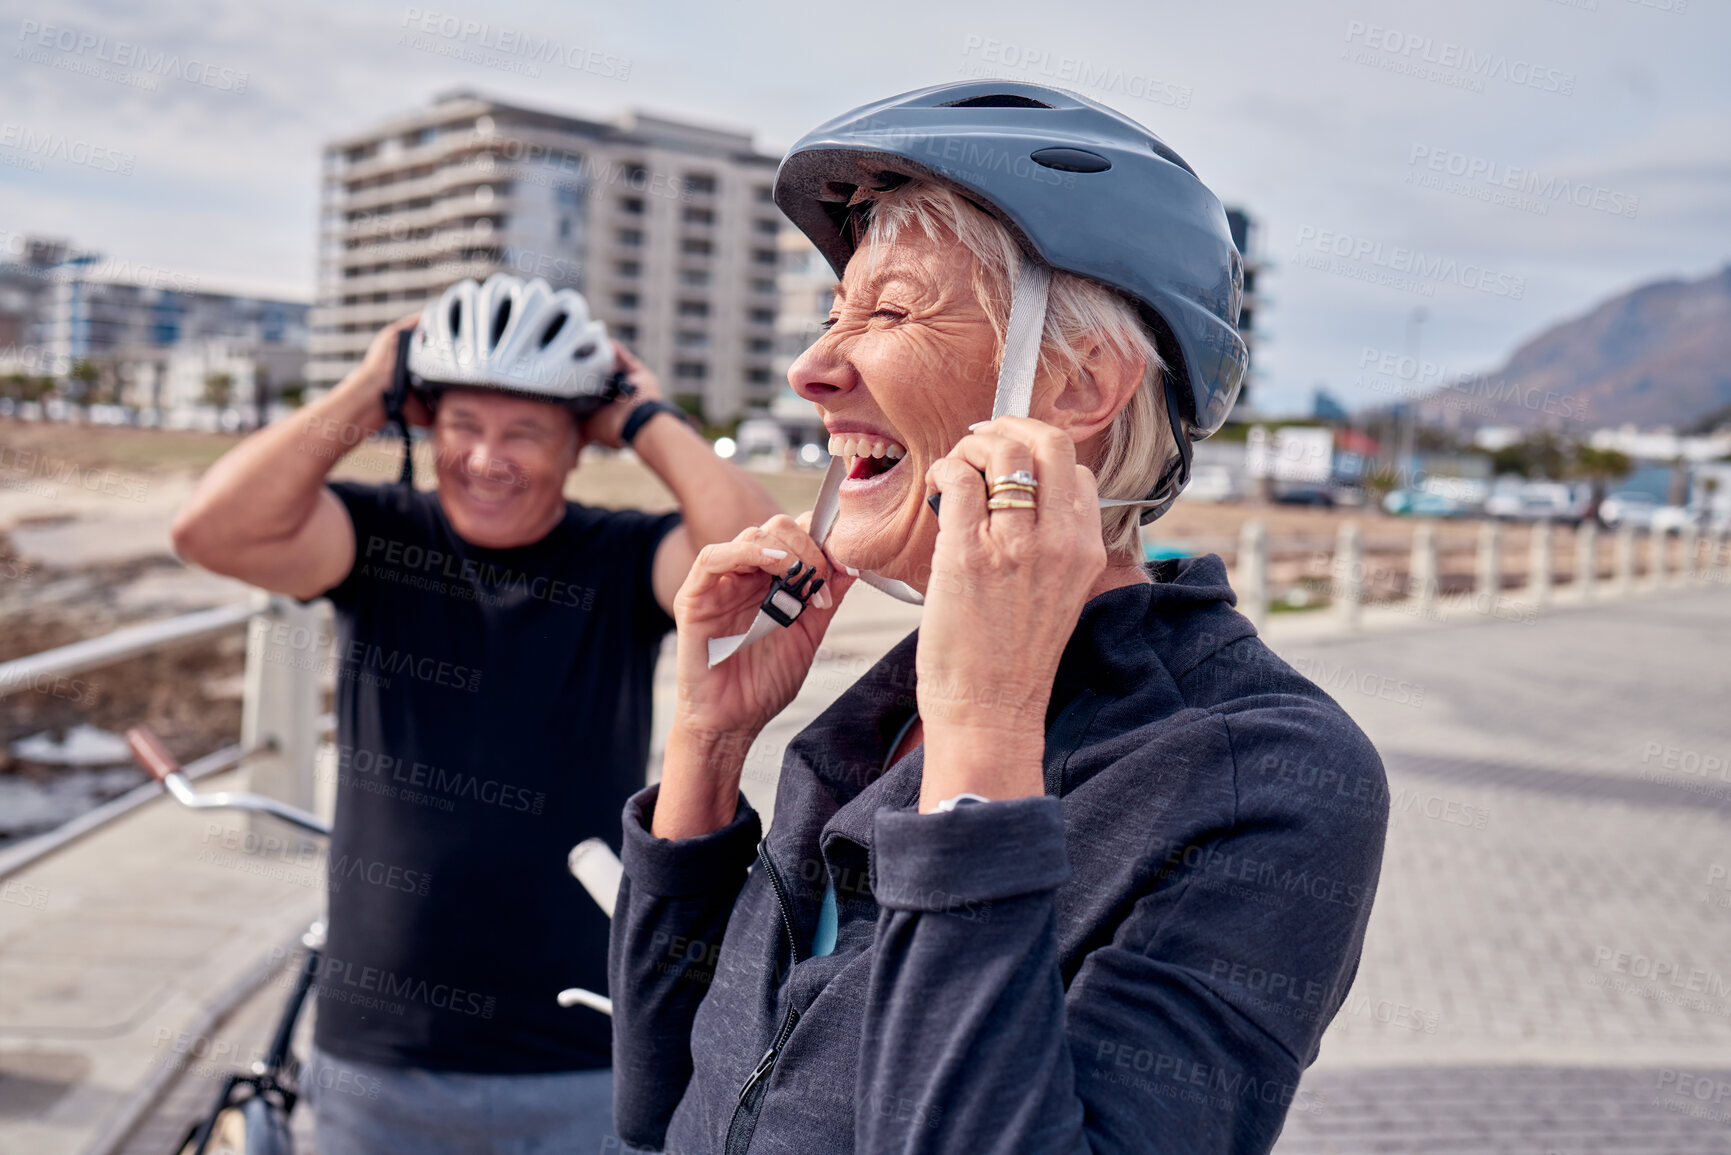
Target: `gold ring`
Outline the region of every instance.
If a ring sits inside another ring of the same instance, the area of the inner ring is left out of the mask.
[[[997,497],[990,497],[986,506],[989,511],[1018,509],[1037,510],[1037,503],[1031,500]]]
[[[1037,487],[1032,484],[1026,484],[1018,482],[1011,482],[1000,479],[989,487],[988,497],[995,496],[1001,493],[1008,492],[1027,492],[1031,497],[1036,491]]]

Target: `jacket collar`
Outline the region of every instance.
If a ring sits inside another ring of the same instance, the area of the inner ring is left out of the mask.
[[[923,767],[923,745],[883,771],[883,759],[915,705],[917,629],[896,645],[787,746],[778,793],[776,825],[787,839],[845,837],[869,849],[876,810],[883,807],[910,808],[917,802]],[[1151,563],[1147,570],[1153,581],[1113,589],[1087,602],[1059,664],[1046,721],[1048,729],[1066,706],[1085,689],[1107,698],[1123,698],[1147,686],[1151,671],[1162,669],[1175,681],[1223,645],[1256,632],[1248,620],[1230,610],[1236,599],[1218,555]]]

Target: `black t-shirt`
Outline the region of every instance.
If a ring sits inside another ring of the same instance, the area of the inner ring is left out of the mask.
[[[609,920],[567,870],[567,853],[579,840],[598,835],[618,850],[622,805],[643,784],[650,737],[654,663],[671,621],[655,600],[651,580],[654,552],[679,517],[567,505],[564,519],[542,541],[514,549],[479,548],[458,538],[435,495],[395,485],[334,484],[354,523],[357,556],[349,574],[328,592],[337,616],[337,805],[330,850],[329,945],[318,984],[317,1045],[335,1056],[389,1066],[492,1073],[548,1072],[610,1066],[610,1022],[592,1009],[558,1007],[556,992],[572,985],[604,993]]]

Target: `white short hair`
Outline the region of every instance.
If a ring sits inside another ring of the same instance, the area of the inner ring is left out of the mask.
[[[1092,463],[1101,497],[1145,498],[1154,489],[1177,450],[1167,415],[1163,379],[1165,365],[1133,301],[1103,283],[1055,269],[1052,274],[1040,356],[1040,369],[1068,377],[1084,372],[1083,353],[1097,343],[1129,362],[1140,360],[1144,367],[1141,384],[1107,430],[1103,453]],[[873,247],[894,243],[911,224],[932,237],[954,236],[977,260],[973,289],[997,336],[992,372],[1002,354],[1013,286],[1024,254],[1006,226],[950,189],[929,181],[910,180],[894,189],[873,195],[864,243]],[[1139,506],[1103,511],[1104,541],[1111,555],[1134,551],[1140,559]]]

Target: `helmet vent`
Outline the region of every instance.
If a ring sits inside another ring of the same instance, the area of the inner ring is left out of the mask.
[[[510,298],[506,298],[495,311],[491,328],[489,344],[496,346],[509,321],[511,315],[513,302]]]
[[[1194,177],[1196,174],[1189,164],[1173,150],[1157,139],[1150,138],[1149,143],[1150,150],[1156,155],[1176,165]]]
[[[597,350],[597,345],[592,342],[586,342],[578,347],[574,352],[573,357],[574,360],[581,361],[593,356]]]
[[[453,295],[448,311],[448,327],[454,333],[459,332],[462,314],[462,301],[460,297]]]
[[[946,103],[938,106],[963,108],[976,107],[1011,107],[1051,109],[1055,106],[1024,96],[1012,94],[989,94]]]
[[[542,333],[539,343],[539,347],[545,349],[565,325],[568,315],[564,312],[558,312],[553,318]]]

